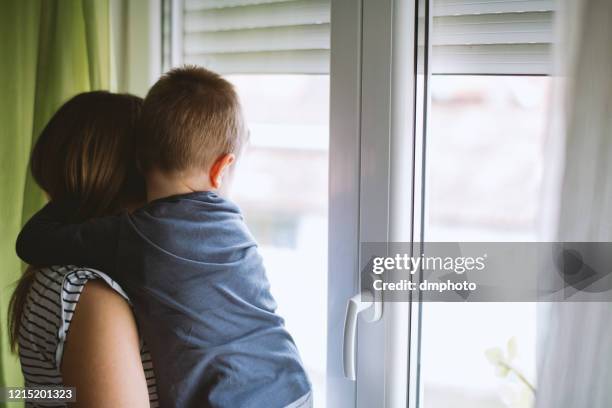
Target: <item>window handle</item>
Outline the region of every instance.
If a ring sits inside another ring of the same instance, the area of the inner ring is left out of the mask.
[[[366,310],[373,309],[373,313],[368,320],[373,321],[380,319],[380,313],[376,311],[381,305],[375,304],[372,293],[364,290],[362,293],[355,295],[348,300],[345,318],[343,346],[343,364],[344,374],[347,379],[354,381],[356,380],[356,335],[357,321],[360,314]]]

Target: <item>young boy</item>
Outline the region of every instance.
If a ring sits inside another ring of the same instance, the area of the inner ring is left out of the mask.
[[[261,257],[237,207],[216,193],[245,141],[245,128],[238,98],[231,84],[215,74],[202,68],[186,67],[170,71],[151,88],[144,102],[136,154],[147,185],[148,204],[130,214],[99,218],[79,224],[69,222],[79,203],[50,202],[26,224],[17,241],[17,253],[25,262],[36,265],[75,264],[100,269],[118,282],[129,295],[144,338],[151,348],[161,407],[311,407],[310,385],[293,341],[285,329],[282,318],[275,314],[276,304],[270,293]]]

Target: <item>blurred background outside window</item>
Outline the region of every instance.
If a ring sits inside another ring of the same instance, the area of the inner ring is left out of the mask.
[[[433,75],[431,79],[431,108],[429,122],[427,163],[425,241],[473,242],[538,241],[537,220],[541,197],[540,185],[544,161],[547,110],[550,82],[548,77],[510,76],[481,76]],[[537,310],[535,303],[424,303],[423,308],[421,374],[424,394],[422,399],[424,408],[528,408],[532,406],[533,394],[525,383],[516,375],[497,368],[486,354],[497,348],[508,358],[508,342],[511,356],[517,349],[517,355],[509,361],[535,387],[536,361]]]
[[[226,78],[235,85],[241,98],[250,131],[250,143],[238,164],[231,195],[243,211],[248,225],[259,244],[273,292],[279,306],[278,313],[285,318],[288,330],[293,335],[314,387],[315,407],[325,406],[325,390],[327,307],[327,204],[329,109],[329,77],[325,75],[230,75]]]

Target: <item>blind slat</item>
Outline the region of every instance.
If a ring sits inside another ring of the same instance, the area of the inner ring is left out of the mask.
[[[290,1],[251,6],[226,8],[221,9],[198,11],[186,11],[184,28],[186,32],[206,32],[260,28],[330,23],[329,0],[307,0],[305,1]]]
[[[196,33],[186,33],[184,46],[186,55],[208,53],[228,53],[245,52],[319,49],[328,50],[330,46],[330,24],[324,24],[287,27],[281,27],[245,30]]]
[[[431,38],[432,47],[430,64],[432,73],[439,74],[548,75],[551,70],[553,31],[555,0],[435,0],[434,5]]]
[[[473,46],[465,45],[437,46],[432,47],[431,65],[432,73],[436,74],[509,75],[547,75],[550,69],[551,44],[497,44],[495,45],[477,45]]]
[[[493,14],[445,17],[434,17],[432,36],[432,45],[460,45],[483,44],[510,44],[533,43],[552,43],[552,12],[538,12],[535,13]]]
[[[188,55],[184,63],[200,65],[225,74],[329,74],[329,50],[302,50],[300,51],[283,51],[250,53],[200,54]]]
[[[546,11],[555,11],[555,0],[435,0],[433,3],[433,9],[432,11],[434,16],[469,15],[485,14],[516,13]]]
[[[242,6],[259,5],[266,4],[284,2],[293,1],[295,0],[185,0],[185,10],[188,12],[202,10],[218,9],[223,8]]]
[[[185,63],[200,64],[223,73],[329,73],[330,23],[330,0],[184,0],[183,53]],[[433,19],[431,36],[432,48],[430,67],[434,74],[548,74],[550,70],[551,46],[553,39],[553,20],[556,0],[435,0],[432,7]]]

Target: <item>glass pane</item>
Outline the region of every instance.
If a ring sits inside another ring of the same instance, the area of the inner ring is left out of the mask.
[[[546,117],[550,78],[519,76],[434,76],[430,78],[431,94],[431,108],[428,120],[425,241],[537,241],[537,217],[541,202],[540,185],[544,162]],[[533,394],[527,383],[534,386],[537,316],[535,303],[424,303],[422,320],[421,383],[423,387],[422,406],[429,408],[527,408],[532,406]],[[510,362],[521,375],[511,372],[503,377],[496,375],[496,368],[484,355],[488,349],[499,348],[508,356],[508,341],[516,342],[519,355]]]
[[[236,87],[240,95],[250,131],[250,144],[239,163],[232,190],[232,197],[242,208],[248,225],[259,244],[280,315],[285,318],[288,330],[294,337],[314,387],[315,407],[325,407],[326,332],[327,324],[327,207],[329,108],[329,76],[319,75],[233,75],[227,77]]]

